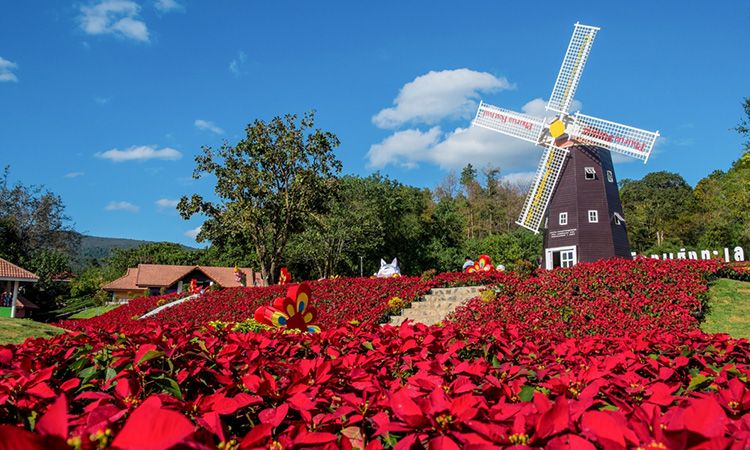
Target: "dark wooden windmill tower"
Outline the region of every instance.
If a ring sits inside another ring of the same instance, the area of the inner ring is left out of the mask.
[[[535,181],[528,194],[518,224],[536,233],[544,225],[544,264],[546,268],[569,267],[580,261],[593,261],[614,256],[631,257],[623,213],[610,152],[614,151],[646,162],[659,134],[581,114],[568,112],[595,37],[599,28],[576,23],[574,31],[546,109],[555,115],[551,118],[540,118],[481,103],[473,124],[542,146],[545,151],[538,168]]]

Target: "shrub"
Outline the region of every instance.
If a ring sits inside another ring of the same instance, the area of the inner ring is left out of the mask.
[[[489,303],[495,301],[497,297],[495,291],[491,289],[487,289],[480,292],[480,297],[482,302],[487,303]]]
[[[434,269],[429,269],[424,271],[421,275],[420,279],[423,281],[427,281],[432,279],[435,278],[436,274],[437,274],[437,270],[433,268]]]

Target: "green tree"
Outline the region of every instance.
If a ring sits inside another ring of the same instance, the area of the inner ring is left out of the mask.
[[[693,215],[696,206],[692,188],[679,174],[663,171],[650,173],[640,180],[623,179],[620,184],[620,194],[627,223],[628,235],[632,249],[638,252],[645,252],[653,247],[662,248],[666,245],[689,245],[693,243],[696,225]]]
[[[464,210],[464,214],[467,218],[466,225],[466,238],[474,238],[476,233],[478,219],[476,210],[478,201],[481,194],[481,186],[477,180],[477,171],[471,164],[467,164],[462,170],[460,177],[460,183],[463,188],[463,192],[459,197]]]
[[[526,230],[517,227],[514,231],[507,233],[494,234],[487,236],[482,239],[471,239],[466,241],[464,245],[464,253],[476,257],[481,254],[486,254],[491,257],[493,265],[503,264],[508,270],[512,268],[520,261],[528,261],[536,264],[537,259],[542,253],[542,235],[531,233]]]
[[[426,224],[427,228],[428,242],[426,249],[426,268],[434,268],[442,272],[461,270],[460,267],[464,260],[461,248],[464,240],[466,224],[466,218],[462,215],[456,200],[448,197],[442,197],[431,209],[431,213]]]
[[[339,179],[326,203],[325,211],[312,213],[304,231],[295,235],[289,246],[289,253],[286,258],[294,268],[293,273],[303,277],[326,277],[337,274],[359,275],[359,257],[371,254],[384,243],[383,224],[378,214],[377,200],[368,193],[368,181],[357,177],[347,176]]]
[[[70,253],[77,244],[77,235],[73,232],[69,217],[65,213],[65,207],[61,197],[47,190],[42,186],[18,184],[9,185],[10,168],[6,166],[0,178],[0,255],[16,264],[28,265],[36,253],[45,250],[57,250]]]
[[[747,139],[744,143],[744,152],[746,153],[750,152],[750,98],[745,98],[742,104],[745,116],[736,127],[735,130]]]
[[[695,192],[697,203],[697,211],[703,231],[698,243],[703,247],[719,247],[739,245],[745,246],[750,245],[750,153],[746,152],[742,157],[737,160],[727,172],[715,171],[696,185]]]
[[[67,252],[54,249],[42,249],[35,252],[32,258],[27,262],[26,267],[40,277],[37,282],[26,287],[25,294],[39,306],[42,313],[55,309],[58,305],[69,293],[69,288],[67,280],[71,275],[70,270],[70,258]]]
[[[202,251],[189,249],[178,244],[166,242],[158,243],[147,243],[131,249],[114,249],[110,257],[106,259],[103,265],[104,268],[103,275],[108,282],[125,274],[128,268],[135,267],[140,264],[196,265],[200,263],[203,256]]]
[[[209,240],[219,243],[232,241],[249,250],[254,248],[263,278],[269,283],[273,282],[288,241],[294,231],[300,230],[311,214],[319,208],[332,181],[342,168],[333,151],[340,143],[333,133],[314,128],[314,112],[307,112],[299,121],[296,115],[275,116],[269,123],[257,119],[246,128],[246,137],[233,146],[225,142],[218,151],[203,146],[203,154],[196,157],[196,168],[193,175],[196,179],[206,174],[212,174],[216,180],[214,192],[219,202],[208,201],[198,194],[182,197],[177,208],[184,219],[188,219],[197,213],[207,217],[198,236],[198,241]]]

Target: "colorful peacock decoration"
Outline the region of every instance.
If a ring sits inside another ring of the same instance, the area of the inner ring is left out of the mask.
[[[479,256],[474,265],[466,268],[465,272],[469,273],[480,272],[488,272],[494,270],[494,266],[491,263],[491,259],[489,255],[484,254]]]
[[[312,297],[311,290],[308,284],[303,282],[299,284],[290,286],[287,291],[286,297],[279,297],[274,300],[271,306],[261,306],[255,311],[254,318],[256,321],[274,327],[299,330],[312,333],[321,331],[318,325],[313,324],[316,316],[315,308],[309,305]]]

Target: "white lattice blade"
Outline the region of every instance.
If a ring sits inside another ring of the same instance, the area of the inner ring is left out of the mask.
[[[548,205],[556,188],[557,182],[564,166],[565,161],[568,154],[568,150],[555,146],[551,143],[545,151],[537,170],[535,181],[526,198],[521,215],[516,223],[536,233],[538,233]]]
[[[480,103],[473,125],[482,127],[536,144],[538,142],[545,125],[542,119],[522,113],[516,112],[484,103]]]
[[[599,28],[576,23],[575,28],[549,101],[546,109],[561,113],[567,114],[570,105],[578,85],[596,35]]]
[[[617,152],[642,160],[646,162],[660,133],[645,130],[585,115],[576,112],[573,123],[567,129],[569,136],[575,140]]]

